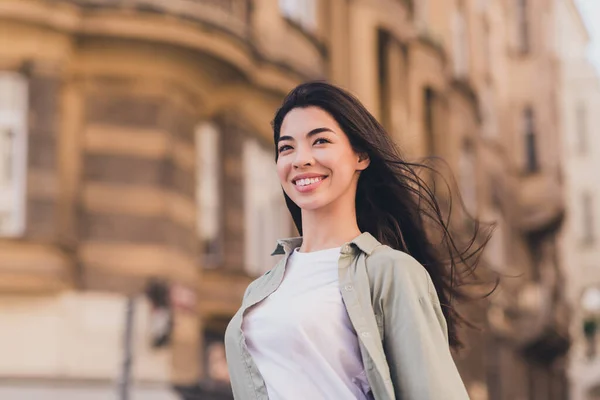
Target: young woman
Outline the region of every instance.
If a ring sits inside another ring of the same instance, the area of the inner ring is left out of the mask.
[[[456,400],[469,399],[449,349],[458,346],[457,327],[460,318],[451,305],[452,297],[463,295],[458,291],[456,267],[460,264],[468,265],[473,255],[459,249],[451,235],[433,194],[415,172],[414,167],[402,159],[393,141],[376,120],[353,95],[327,83],[313,82],[298,86],[286,97],[273,122],[277,169],[288,207],[301,237],[279,241],[274,254],[285,255],[278,264],[248,287],[241,308],[228,325],[225,340],[233,392],[236,399],[327,400],[349,399]],[[443,233],[439,243],[433,243],[426,227],[437,227]]]

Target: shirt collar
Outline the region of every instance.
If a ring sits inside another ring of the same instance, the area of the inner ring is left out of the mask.
[[[382,244],[368,232],[364,232],[352,240],[349,244],[352,244],[369,256],[375,248]],[[301,246],[302,242],[302,237],[290,238],[277,240],[277,246],[271,255],[282,255],[287,254],[296,248]]]

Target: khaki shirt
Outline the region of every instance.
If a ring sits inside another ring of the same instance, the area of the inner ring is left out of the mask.
[[[370,233],[363,233],[351,242],[343,245],[339,261],[339,285],[341,294],[351,322],[358,336],[361,354],[371,389],[376,400],[458,400],[469,399],[466,390],[451,355],[448,343],[447,327],[434,286],[425,268],[409,255],[380,244]],[[287,259],[292,251],[303,243],[301,238],[279,240],[274,254],[286,255],[274,268],[250,284],[243,298],[242,306],[229,323],[225,337],[226,353],[234,397],[238,400],[261,400],[268,399],[267,389],[263,379],[246,346],[241,328],[243,316],[246,310],[263,300],[276,290],[283,280]]]

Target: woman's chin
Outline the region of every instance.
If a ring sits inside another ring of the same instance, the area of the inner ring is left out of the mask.
[[[302,199],[305,201],[300,201],[296,202],[296,203],[301,210],[304,211],[312,212],[317,211],[325,206],[325,203],[316,199],[311,201],[306,201],[308,200]]]

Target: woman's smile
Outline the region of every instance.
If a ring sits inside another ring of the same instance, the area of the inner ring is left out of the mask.
[[[301,193],[308,193],[313,191],[317,189],[321,184],[329,176],[325,175],[306,174],[302,174],[292,179],[292,182],[297,191]]]

